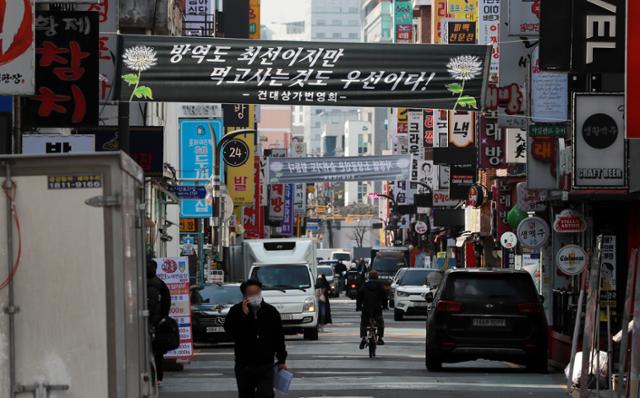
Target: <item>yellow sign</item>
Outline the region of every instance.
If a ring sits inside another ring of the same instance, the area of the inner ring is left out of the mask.
[[[478,1],[458,0],[447,0],[447,10],[450,18],[456,20],[477,21],[478,17]]]
[[[242,165],[237,167],[226,166],[227,173],[226,182],[229,194],[233,200],[235,206],[253,206],[255,199],[254,165],[255,145],[255,134],[245,134],[234,138],[244,142],[249,150],[248,161]],[[254,105],[248,105],[248,128],[255,128],[255,109]],[[236,130],[243,129],[247,129],[247,126],[241,127],[229,126],[225,124],[226,133]]]
[[[180,232],[197,232],[197,223],[195,218],[181,218],[180,221]]]
[[[249,7],[249,39],[254,40],[258,40],[261,38],[260,21],[260,0],[250,0]]]
[[[432,43],[437,44],[443,43],[442,32],[443,32],[442,25],[447,17],[447,0],[433,0],[432,11],[433,28],[432,31]]]

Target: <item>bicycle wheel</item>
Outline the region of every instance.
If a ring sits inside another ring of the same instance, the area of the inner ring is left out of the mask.
[[[376,343],[375,339],[370,339],[368,346],[369,346],[369,356],[370,358],[374,358],[376,355]]]

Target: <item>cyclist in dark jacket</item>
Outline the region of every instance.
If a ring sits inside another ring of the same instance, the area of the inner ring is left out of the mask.
[[[366,342],[367,327],[371,318],[376,322],[378,333],[378,345],[384,345],[383,337],[384,335],[384,325],[383,310],[388,310],[388,302],[386,293],[383,285],[378,279],[378,273],[372,270],[369,274],[369,280],[359,289],[356,302],[357,310],[361,311],[361,316],[360,335],[362,339],[360,345],[360,349],[364,349]]]

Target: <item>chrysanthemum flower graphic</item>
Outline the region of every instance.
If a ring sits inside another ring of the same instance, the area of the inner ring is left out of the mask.
[[[454,111],[457,106],[466,107],[477,109],[477,102],[475,98],[471,96],[467,96],[463,95],[465,82],[472,80],[479,76],[483,71],[483,63],[480,57],[468,55],[461,55],[450,59],[448,64],[446,66],[449,73],[454,80],[462,81],[460,83],[453,83],[446,85],[447,88],[452,94],[459,95],[454,106]]]
[[[122,59],[127,68],[138,73],[131,73],[122,76],[122,79],[130,86],[134,86],[129,101],[133,100],[134,97],[140,99],[153,99],[152,88],[145,86],[139,86],[142,72],[147,71],[158,63],[157,53],[154,48],[146,46],[135,46],[125,49]]]

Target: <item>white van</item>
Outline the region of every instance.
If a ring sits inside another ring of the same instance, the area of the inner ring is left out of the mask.
[[[263,285],[263,296],[265,301],[275,307],[280,313],[284,328],[286,333],[303,333],[306,340],[318,340],[318,304],[315,295],[315,283],[317,272],[315,242],[309,239],[268,239],[266,240],[249,240],[244,242],[244,251],[245,267],[251,266],[247,277],[259,280]]]
[[[344,264],[348,266],[352,261],[352,256],[350,252],[345,250],[336,250],[338,251],[333,251],[331,254],[331,259],[334,260],[343,262]]]

